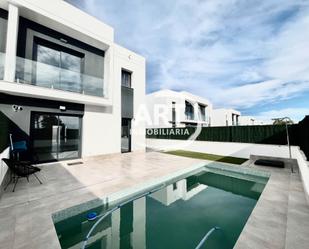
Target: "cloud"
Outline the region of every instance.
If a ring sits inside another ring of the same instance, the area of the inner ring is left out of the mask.
[[[110,1],[106,0],[70,0],[114,27],[117,42],[145,56],[147,60],[147,91],[150,92],[165,88],[188,91],[209,99],[213,102],[215,107],[229,107],[255,110],[261,105],[270,105],[305,94],[309,95],[309,2],[301,0],[286,1],[268,0],[254,1],[256,0],[220,0],[214,1],[192,0],[174,0],[169,1],[163,0],[151,1],[133,0],[129,1],[119,0]]]

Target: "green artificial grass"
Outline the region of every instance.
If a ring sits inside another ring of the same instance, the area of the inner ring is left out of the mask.
[[[169,151],[165,152],[165,153],[173,155],[181,156],[199,159],[214,161],[222,162],[226,163],[237,164],[239,165],[248,160],[244,158],[231,157],[229,156],[224,156],[211,154],[196,152],[180,150],[176,150],[174,151]]]

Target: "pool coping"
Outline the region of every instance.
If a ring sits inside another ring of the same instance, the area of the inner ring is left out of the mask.
[[[167,182],[172,182],[178,179],[178,178],[182,178],[189,174],[196,172],[194,171],[199,171],[205,166],[205,162],[202,162],[187,168],[179,170],[173,173],[154,179],[147,181],[131,187],[126,188],[123,190],[118,191],[80,204],[55,212],[51,214],[53,222],[56,223],[65,219],[81,213],[87,210],[95,208],[99,206],[108,204],[110,205],[115,202],[119,202],[131,198],[140,194],[159,187],[163,184]]]
[[[94,160],[96,164],[89,160],[89,166],[91,170],[94,166],[100,167],[104,165],[102,172],[109,173],[108,169],[116,167],[117,173],[120,172],[121,177],[113,179],[112,181],[101,182],[97,185],[85,185],[82,189],[78,189],[49,196],[49,197],[3,207],[0,214],[0,219],[2,223],[7,229],[1,230],[0,235],[1,244],[4,248],[13,249],[29,248],[33,249],[40,248],[50,248],[59,249],[61,248],[52,218],[52,214],[65,209],[84,203],[97,197],[105,196],[109,196],[115,193],[134,188],[164,178],[168,178],[172,175],[190,171],[194,168],[199,168],[200,165],[213,165],[215,162],[203,160],[196,160],[169,155],[161,155],[155,151],[150,153],[132,154],[121,155],[122,157]],[[249,160],[241,165],[233,165],[220,162],[220,165],[225,165],[230,170],[234,169],[241,170],[248,169],[269,174],[272,174],[244,227],[236,243],[234,248],[239,249],[247,248],[294,249],[305,249],[309,243],[309,210],[308,205],[304,203],[305,197],[301,179],[299,174],[293,174],[283,169],[276,169],[252,166],[253,162]],[[279,238],[287,243],[280,246],[273,243],[277,236],[277,231],[278,227],[266,226],[265,219],[273,221],[273,217],[269,216],[270,209],[276,217],[276,211],[279,205],[275,204],[280,200],[276,191],[274,195],[265,189],[271,187],[277,191],[278,186],[290,185],[285,181],[290,178],[294,178],[294,186],[280,190],[282,195],[288,196],[294,203],[293,208],[288,211],[295,215],[287,218],[288,214],[285,213],[283,218],[288,221],[286,225],[287,229],[293,232],[284,231],[284,236]],[[265,198],[269,204],[266,208],[260,200]],[[256,229],[252,231],[252,223],[248,224],[251,219],[255,223]],[[303,246],[294,247],[295,243],[299,244],[300,240]],[[59,165],[58,167],[67,170],[65,166]],[[256,218],[257,211],[259,211],[260,217]],[[139,174],[136,173],[137,168]],[[132,165],[136,166],[131,168]]]
[[[203,161],[187,168],[179,170],[170,174],[151,180],[145,182],[101,197],[61,210],[51,214],[52,220],[54,224],[62,221],[71,217],[82,213],[89,210],[105,205],[111,206],[115,203],[118,203],[130,199],[157,188],[161,188],[169,185],[176,181],[180,180],[189,176],[193,174],[198,173],[204,170],[210,169],[214,169],[218,171],[232,172],[243,175],[250,175],[256,177],[266,178],[265,186],[266,185],[270,176],[269,172],[247,168],[240,167],[232,164],[219,162],[207,161]]]

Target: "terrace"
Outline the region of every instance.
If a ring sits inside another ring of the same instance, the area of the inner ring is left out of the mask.
[[[29,184],[25,179],[18,184],[15,193],[10,192],[11,186],[4,192],[0,201],[0,219],[1,227],[5,228],[0,230],[0,243],[3,248],[61,248],[59,243],[52,219],[52,214],[61,210],[98,198],[102,198],[116,192],[159,179],[180,171],[192,170],[203,164],[213,165],[212,161],[195,159],[155,152],[143,153],[135,153],[87,158],[83,160],[83,164],[78,164],[70,166],[65,162],[43,166],[39,177],[44,181],[43,185],[39,185],[35,178],[31,177]],[[256,167],[251,159],[239,166],[228,164],[222,164],[234,170],[250,169],[270,174],[269,180],[242,232],[234,248],[306,248],[309,242],[309,210],[298,170],[292,174],[290,168],[280,169],[265,167]]]

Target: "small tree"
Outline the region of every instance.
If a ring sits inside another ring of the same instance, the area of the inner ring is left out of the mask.
[[[282,118],[276,118],[272,119],[273,121],[273,125],[287,125],[285,124],[289,125],[294,123],[290,118],[286,117]]]

